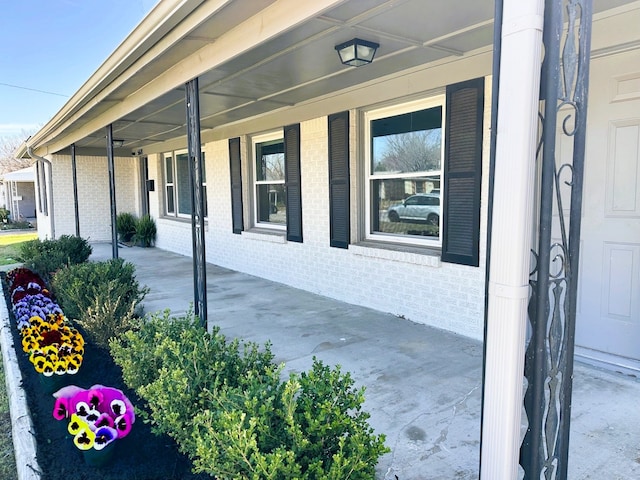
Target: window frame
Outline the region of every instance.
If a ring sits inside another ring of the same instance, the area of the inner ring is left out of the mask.
[[[193,210],[193,204],[190,205],[191,213],[180,213],[180,198],[178,177],[177,158],[180,155],[188,155],[188,148],[161,153],[162,163],[164,203],[164,208],[163,212],[165,217],[185,219],[191,218]],[[204,218],[208,219],[207,196],[207,189],[205,159],[205,152],[202,150],[203,168],[203,184],[202,182],[205,209]],[[167,159],[171,158],[172,178],[172,182],[168,182],[167,167]],[[173,192],[172,196],[173,202],[173,211],[169,212],[169,187],[173,188]],[[190,179],[187,179],[187,185],[189,185]],[[191,196],[191,192],[189,192],[189,197]]]
[[[287,228],[288,218],[285,218],[285,222],[280,224],[272,222],[259,221],[259,215],[258,194],[257,189],[258,185],[270,185],[274,184],[283,185],[286,196],[286,171],[284,172],[282,180],[258,180],[257,163],[257,145],[263,143],[279,140],[285,142],[283,129],[272,131],[251,136],[251,188],[252,222],[254,227],[258,228],[271,229],[286,232]],[[283,153],[283,166],[286,170],[286,158]]]
[[[365,110],[362,115],[364,126],[363,132],[364,138],[364,146],[363,150],[364,160],[363,170],[364,174],[364,235],[365,240],[442,249],[444,196],[443,191],[445,183],[445,154],[446,132],[446,94],[442,92],[427,97]],[[372,144],[371,127],[372,121],[436,107],[441,107],[441,126],[440,167],[439,171],[440,179],[440,200],[439,233],[437,240],[424,236],[413,236],[373,231],[373,210],[372,185],[375,180],[382,180],[398,178],[418,178],[424,176],[424,172],[414,172],[373,174],[372,169]]]
[[[167,216],[176,216],[175,191],[175,177],[174,152],[164,152],[162,155],[162,163],[164,186],[163,193],[164,191],[164,214]],[[167,169],[167,160],[170,160],[171,166],[171,181],[169,181],[169,177]],[[172,203],[172,211],[169,210],[169,204],[170,198]],[[171,188],[171,194],[169,194],[169,188]]]

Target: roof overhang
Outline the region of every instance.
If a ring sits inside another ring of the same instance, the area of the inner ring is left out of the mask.
[[[201,126],[206,138],[215,137],[215,133],[271,113],[296,108],[341,92],[353,93],[355,99],[359,87],[419,68],[424,69],[492,50],[494,0],[434,0],[426,6],[423,0],[251,0],[162,0],[48,123],[28,140],[28,145],[40,156],[61,152],[74,143],[78,152],[105,151],[105,126],[112,124],[114,137],[125,141],[121,154],[132,155],[157,151],[168,142],[186,143],[185,82],[199,78]],[[341,65],[334,46],[355,37],[366,39],[381,44],[373,63],[358,69]],[[601,0],[596,3],[596,11],[631,3],[625,0]],[[17,153],[26,156],[26,143]]]
[[[33,166],[25,168],[13,171],[2,175],[2,180],[6,182],[35,182],[35,171]]]

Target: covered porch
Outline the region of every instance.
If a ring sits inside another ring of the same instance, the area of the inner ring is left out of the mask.
[[[540,194],[557,169],[574,172],[571,161],[584,159],[586,104],[584,85],[589,43],[576,30],[592,23],[591,16],[581,17],[590,1],[431,1],[427,12],[424,1],[263,0],[249,3],[236,0],[165,0],[156,7],[48,124],[26,142],[23,153],[37,160],[42,237],[73,233],[112,242],[111,256],[127,255],[117,249],[115,218],[119,210],[151,215],[158,223],[158,247],[195,258],[180,293],[173,278],[165,299],[179,293],[195,303],[196,312],[214,325],[221,305],[238,305],[216,295],[209,272],[210,263],[350,303],[460,334],[473,347],[451,346],[456,355],[478,354],[476,367],[459,369],[476,381],[442,402],[459,416],[464,403],[483,397],[482,450],[478,436],[470,443],[474,453],[454,455],[476,465],[482,452],[482,478],[512,478],[518,463],[523,382],[537,389],[524,403],[541,414],[533,420],[528,462],[552,475],[557,467],[554,447],[565,448],[566,425],[555,426],[556,415],[558,369],[552,366],[553,381],[547,382],[547,358],[540,357],[534,377],[523,378],[531,270],[542,282],[540,299],[548,296],[547,284],[562,276],[549,267],[552,259],[566,258],[572,274],[567,310],[575,314],[578,245],[598,236],[581,237],[579,228],[569,235],[576,249],[568,254],[566,232],[542,223],[567,212],[566,192]],[[455,376],[448,369],[446,341],[436,342],[438,364],[423,368],[434,345],[414,342],[412,331],[395,340],[419,357],[394,369],[419,373],[412,381],[379,394],[388,405],[395,394],[410,403],[393,408],[387,423],[402,432],[414,407],[426,390]],[[634,25],[640,17],[640,1],[604,0],[595,2],[593,56],[637,59],[639,42]],[[625,329],[638,314],[638,302],[633,300],[639,262],[626,262],[638,250],[633,232],[616,238],[607,260],[629,282],[600,286],[603,268],[588,277],[598,298],[609,287],[608,305],[582,309],[580,313],[610,310]],[[416,169],[389,164],[378,170],[372,145],[379,137],[439,130],[437,164]],[[376,330],[367,322],[319,342],[324,326],[291,346],[305,349],[281,355],[294,363],[314,351],[341,352],[371,331],[392,339],[396,320],[389,316]],[[443,203],[430,227],[404,228],[389,214],[391,203],[411,194],[430,194]],[[590,193],[626,192],[611,203],[609,217],[626,219],[640,211],[629,176],[615,174],[607,185],[592,182]],[[606,112],[605,118],[615,119],[620,150],[613,149],[607,164],[633,168],[637,122],[624,113]],[[400,452],[426,459],[443,452],[441,444],[420,444],[439,427],[437,423],[394,435]],[[361,69],[343,66],[337,58],[336,46],[355,38],[375,39],[375,60]],[[637,71],[626,71],[633,60],[622,60],[613,79],[601,78],[597,92],[614,79],[619,91],[615,101],[632,109],[637,97]],[[568,124],[556,123],[558,104],[571,105],[582,123],[575,159],[566,134],[555,157],[555,132]],[[377,372],[377,351],[383,348],[372,339],[371,358],[346,367],[363,373],[362,382],[389,389],[383,375],[398,376],[393,369]],[[571,338],[561,356],[566,366],[573,360],[573,333],[555,323],[548,337],[546,319],[537,323],[542,353],[550,343]],[[264,338],[277,339],[281,308],[239,297],[273,322],[260,323]],[[638,327],[611,344],[630,348],[614,357],[636,358]],[[281,169],[267,173],[264,147],[284,156]],[[606,315],[589,331],[597,341],[613,323]],[[571,228],[580,223],[581,191],[571,202]],[[545,130],[545,168],[535,159],[540,130]],[[554,27],[564,32],[561,62],[559,44],[550,55]],[[547,255],[531,269],[530,254],[539,248]],[[538,110],[544,107],[548,128],[539,129]],[[543,29],[546,61],[540,96]],[[288,315],[300,314],[299,306],[287,304]],[[627,310],[613,308],[620,298],[628,302]],[[566,249],[561,255],[551,255],[551,245]],[[573,374],[563,371],[561,384],[566,385]],[[450,431],[440,427],[438,438],[449,438]],[[553,21],[545,15],[552,9],[558,13]],[[543,432],[544,413],[551,426]],[[602,96],[600,109],[612,102]],[[600,64],[600,73],[613,70]],[[432,476],[431,466],[421,474]]]
[[[339,364],[352,374],[358,385],[366,386],[364,409],[371,413],[370,423],[377,433],[384,433],[391,452],[380,459],[376,480],[425,480],[478,479],[482,382],[482,344],[477,341],[370,309],[341,302],[235,271],[207,264],[209,324],[220,326],[223,334],[260,342],[271,341],[277,361],[285,362],[287,372],[308,369],[314,356],[331,365]],[[640,384],[639,378],[576,363],[574,382],[568,478],[578,480],[593,478],[624,480],[640,477],[640,417],[637,413]],[[138,280],[152,289],[144,302],[145,313],[169,309],[176,315],[186,312],[192,299],[191,258],[162,250],[135,248],[119,249],[120,257],[135,265]],[[111,244],[93,244],[92,260],[111,259]]]

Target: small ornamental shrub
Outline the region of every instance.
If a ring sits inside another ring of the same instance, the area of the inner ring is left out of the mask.
[[[137,316],[136,309],[138,302],[129,300],[123,295],[117,294],[122,285],[116,280],[111,280],[98,292],[90,305],[77,321],[86,333],[89,340],[95,345],[104,349],[108,349],[109,340],[131,329]]]
[[[25,267],[37,273],[46,281],[50,281],[53,274],[61,268],[71,265],[83,263],[87,261],[92,252],[92,248],[86,240],[80,237],[64,235],[55,240],[35,240],[24,242],[21,246],[20,251]]]
[[[150,247],[155,243],[157,232],[155,221],[150,215],[144,215],[136,222],[136,230],[132,240],[143,247]]]
[[[135,234],[136,232],[137,221],[136,217],[132,214],[128,212],[122,212],[117,215],[116,220],[116,227],[119,237],[122,242],[130,242]]]
[[[361,410],[365,389],[356,389],[350,376],[315,359],[311,371],[300,374],[291,374],[286,382],[281,379],[283,366],[274,365],[269,343],[261,349],[252,342],[228,341],[215,327],[210,335],[202,330],[192,315],[172,320],[166,312],[140,322],[139,327],[110,342],[111,352],[117,364],[121,366],[125,383],[136,391],[145,404],[141,415],[150,422],[155,433],[167,434],[175,439],[180,449],[192,459],[195,472],[204,472],[216,478],[336,480],[374,478],[378,458],[387,451],[383,435],[375,435],[368,423],[369,415]]]
[[[140,286],[135,277],[135,267],[122,259],[112,259],[104,262],[91,262],[72,266],[59,270],[53,278],[52,287],[57,299],[68,317],[76,320],[83,328],[89,340],[99,347],[107,348],[109,339],[131,328],[133,320],[142,301],[148,292],[148,288]]]

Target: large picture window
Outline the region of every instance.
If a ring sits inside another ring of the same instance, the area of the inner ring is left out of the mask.
[[[277,228],[285,228],[287,222],[286,207],[285,172],[285,150],[283,132],[278,132],[254,137],[252,142],[254,155],[254,199],[255,221],[257,225],[262,224]]]
[[[444,143],[443,117],[445,96],[439,96],[426,101],[414,102],[404,105],[372,111],[366,114],[367,156],[367,237],[411,243],[415,242],[440,245],[441,214]]]
[[[190,180],[189,161],[187,151],[177,151],[163,154],[163,158],[165,189],[165,214],[169,216],[180,216],[178,217],[190,216],[193,208],[191,199]],[[205,217],[207,216],[206,174],[205,161],[205,153],[202,151],[203,179],[203,190]]]

